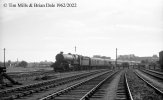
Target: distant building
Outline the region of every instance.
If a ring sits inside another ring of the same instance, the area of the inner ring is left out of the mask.
[[[95,55],[92,57],[96,58],[100,58],[102,56],[98,55]]]
[[[120,60],[135,60],[136,56],[133,54],[129,54],[131,55],[119,55],[117,59]]]
[[[123,60],[126,61],[124,60],[135,61],[143,61],[143,60],[147,62],[155,62],[159,60],[158,56],[156,55],[151,56],[147,57],[140,57],[134,55],[134,54],[131,54],[127,55],[119,55],[117,59],[119,60]]]

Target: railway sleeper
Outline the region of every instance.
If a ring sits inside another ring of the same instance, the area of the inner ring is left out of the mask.
[[[16,88],[3,91],[0,91],[0,94],[4,94],[9,93],[14,91],[27,90],[29,88],[36,88],[41,86],[45,84],[50,84],[57,83],[56,80],[56,79],[52,80],[51,80],[44,82],[37,83],[33,84],[29,84],[29,85]],[[88,74],[89,75],[91,75],[96,73],[98,72],[94,72],[90,74],[91,73],[88,73],[83,75],[79,75],[72,77],[74,78],[70,77],[66,78],[70,80],[68,82],[72,81],[75,77],[76,79],[74,80],[79,79],[83,77],[86,77],[87,75]],[[65,78],[60,78],[62,79],[57,79],[57,81],[64,81],[64,83],[68,83],[65,81]],[[54,86],[53,85],[49,87],[53,87],[54,87],[60,85],[58,84],[54,85]]]
[[[152,84],[146,80],[140,75],[136,72],[133,72],[141,79],[150,87],[155,90],[155,92],[159,94],[163,97],[163,91],[162,91],[158,88],[156,87]]]
[[[55,96],[57,96],[62,97],[58,95],[60,95],[64,93],[65,93],[66,90],[70,91],[68,90],[73,90],[73,89],[78,87],[82,85],[84,85],[85,85],[87,81],[89,84],[90,78],[89,80],[82,82],[79,83],[71,86],[65,89],[58,92],[52,94],[44,98],[40,99],[41,100],[49,100],[51,98],[59,98]],[[98,76],[99,77],[109,72],[106,72]],[[93,79],[92,77],[92,82],[94,78],[95,80],[95,76]],[[82,87],[83,87],[84,86],[82,86]]]
[[[113,77],[118,71],[111,74],[112,74],[105,78],[102,81],[100,81],[100,83],[98,83],[98,85],[97,85],[86,94],[80,100],[83,100],[84,99],[84,100],[90,100],[90,96],[91,98],[96,98],[97,99],[97,98],[101,98],[105,92],[102,88],[100,89],[101,86],[103,85],[103,86],[105,86],[105,82],[106,82],[106,84],[108,84],[108,82],[107,82],[111,77]],[[99,94],[96,93],[96,95],[94,93],[97,91]],[[96,98],[96,97],[98,97]],[[98,91],[97,90],[98,90]],[[94,94],[94,95],[93,95]]]
[[[127,93],[127,89],[125,85],[125,81],[124,77],[125,79],[124,75],[125,74],[123,74],[120,79],[120,82],[118,84],[118,88],[116,94],[117,95],[115,100],[128,100]]]

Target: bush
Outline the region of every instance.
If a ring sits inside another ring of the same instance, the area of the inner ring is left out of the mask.
[[[16,66],[21,67],[27,67],[28,63],[26,61],[22,61]]]

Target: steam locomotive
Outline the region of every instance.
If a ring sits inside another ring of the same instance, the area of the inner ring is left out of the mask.
[[[113,66],[112,61],[110,59],[94,58],[89,57],[75,54],[67,53],[69,54],[63,54],[63,52],[60,52],[60,53],[56,55],[56,59],[55,63],[54,63],[50,66],[53,67],[54,71],[57,72],[71,71],[74,70],[86,70],[95,69],[106,68],[111,69]]]

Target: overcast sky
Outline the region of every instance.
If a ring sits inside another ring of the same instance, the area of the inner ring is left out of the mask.
[[[3,48],[6,48],[6,60],[17,61],[17,57],[21,62],[21,60],[32,61],[42,61],[46,60],[51,61],[55,61],[55,55],[61,51],[65,53],[75,53],[74,51],[75,45],[77,48],[77,54],[81,54],[86,56],[99,55],[105,56],[109,56],[114,59],[115,57],[115,51],[118,47],[118,55],[129,54],[134,54],[137,56],[151,56],[154,54],[158,54],[163,48],[163,0],[22,0],[1,0],[0,17],[0,61],[3,61]],[[72,2],[77,3],[77,7],[65,8],[56,8],[58,7],[50,8],[18,8],[4,7],[1,5],[8,2],[16,3],[19,2],[29,3],[33,2],[44,3],[50,2],[57,3],[63,3]]]

